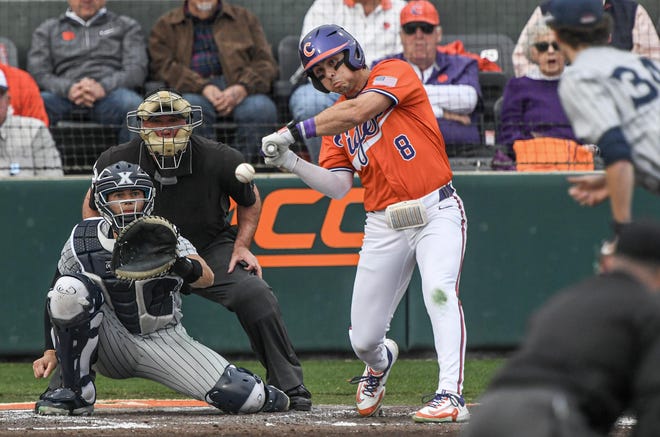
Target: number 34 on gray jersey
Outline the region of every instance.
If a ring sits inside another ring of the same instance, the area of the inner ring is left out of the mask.
[[[559,90],[562,105],[572,125],[576,136],[587,143],[597,144],[604,133],[614,128],[619,128],[632,150],[633,161],[638,169],[645,173],[651,173],[656,178],[660,177],[657,173],[660,166],[660,64],[632,53],[609,47],[596,47],[586,49],[579,53],[571,66],[566,69],[561,79]]]

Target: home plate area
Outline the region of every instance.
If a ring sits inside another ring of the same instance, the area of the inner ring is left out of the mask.
[[[203,402],[192,400],[155,400],[133,399],[129,400],[97,400],[93,416],[37,416],[33,412],[34,403],[0,404],[0,436],[114,436],[132,435],[149,436],[173,435],[184,436],[316,436],[374,435],[383,436],[428,436],[429,430],[435,435],[459,437],[461,424],[419,424],[412,421],[411,417],[417,406],[383,406],[381,415],[367,418],[359,417],[353,406],[329,405],[314,405],[311,412],[264,413],[247,415],[227,415]]]
[[[0,436],[123,436],[127,435],[158,436],[315,436],[377,435],[381,437],[438,435],[449,437],[459,437],[463,424],[424,424],[414,423],[411,418],[417,406],[383,406],[381,414],[375,417],[363,418],[359,417],[353,406],[333,405],[314,405],[311,412],[264,413],[247,415],[228,415],[197,400],[159,400],[133,399],[129,400],[97,400],[93,416],[38,416],[33,413],[34,403],[0,404]],[[609,437],[628,437],[635,422],[630,418],[621,418]],[[470,411],[478,411],[478,405],[470,405]]]

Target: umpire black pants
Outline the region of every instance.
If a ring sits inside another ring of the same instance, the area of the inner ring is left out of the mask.
[[[249,339],[251,346],[257,357],[266,370],[266,379],[268,384],[273,385],[285,391],[294,388],[303,383],[303,375],[301,366],[290,340],[282,316],[278,301],[271,288],[264,280],[238,266],[229,275],[227,271],[234,244],[232,232],[228,232],[213,243],[199,252],[215,274],[214,285],[204,289],[192,289],[192,292],[212,301],[217,302],[236,314]]]

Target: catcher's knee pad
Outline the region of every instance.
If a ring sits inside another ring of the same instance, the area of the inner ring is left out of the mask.
[[[100,287],[85,275],[79,274],[75,275],[64,275],[58,278],[48,294],[48,310],[52,321],[55,326],[62,327],[66,327],[72,325],[77,325],[92,318],[95,313],[99,311],[103,302],[103,296]]]
[[[262,380],[247,369],[239,368],[233,365],[228,365],[225,370],[213,388],[207,392],[205,398],[206,402],[227,413],[235,414],[240,413],[255,413],[260,411],[263,407],[267,398],[265,386]]]
[[[95,390],[93,384],[94,375],[91,367],[95,361],[98,342],[98,331],[104,315],[100,309],[103,302],[103,297],[100,287],[85,275],[64,275],[57,280],[48,294],[48,309],[53,327],[52,334],[59,362],[63,386],[83,394],[86,400],[93,402],[95,395]]]

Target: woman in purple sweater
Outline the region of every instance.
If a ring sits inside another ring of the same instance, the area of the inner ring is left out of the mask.
[[[560,103],[558,92],[559,80],[566,64],[564,58],[559,51],[552,31],[544,24],[540,24],[531,28],[529,38],[530,44],[526,49],[526,55],[534,65],[525,76],[509,80],[504,90],[499,130],[497,136],[498,144],[508,146],[509,153],[513,155],[512,146],[516,140],[525,140],[540,137],[550,137],[575,140],[573,131]]]

